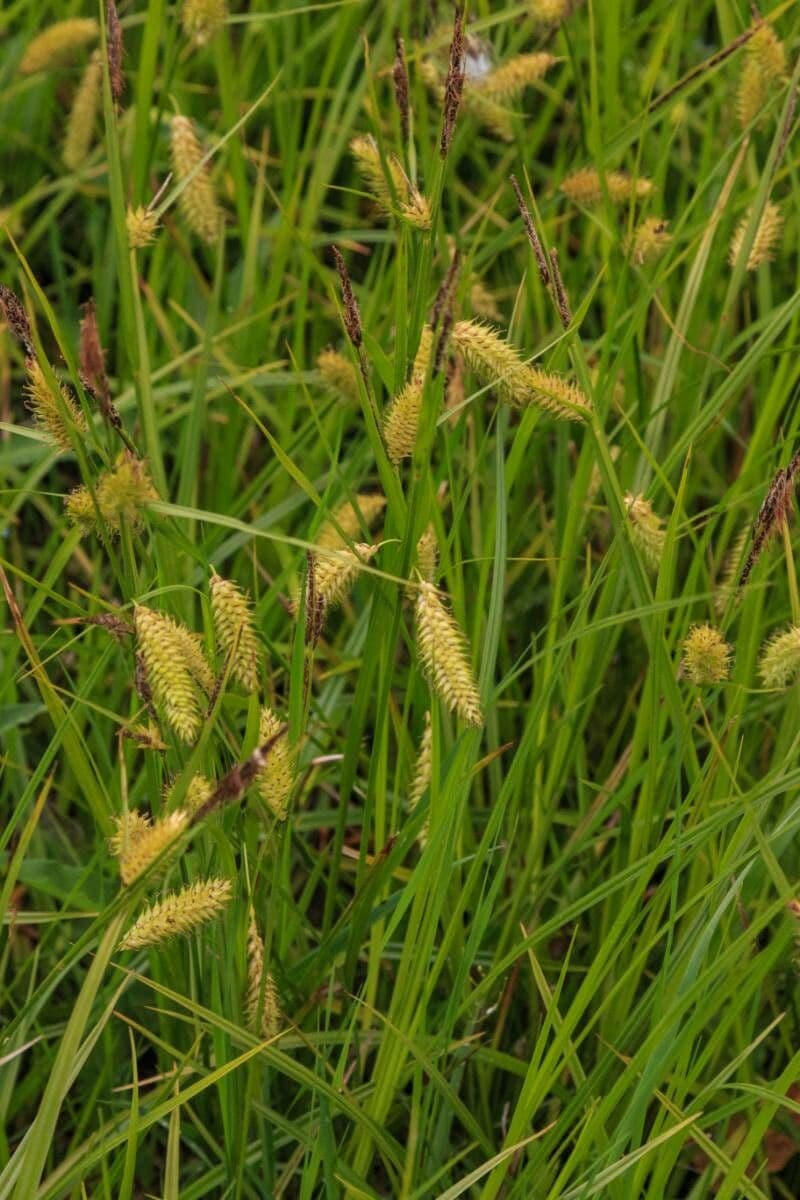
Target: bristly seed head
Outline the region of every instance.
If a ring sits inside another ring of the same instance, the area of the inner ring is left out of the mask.
[[[282,737],[275,743],[266,760],[265,764],[256,777],[260,795],[269,809],[278,820],[285,820],[288,812],[288,806],[294,784],[295,766],[295,754],[286,737]],[[266,743],[278,733],[283,724],[277,716],[268,706],[264,706],[261,713],[259,733],[260,744]]]
[[[123,884],[129,886],[154,863],[159,859],[165,865],[164,860],[170,847],[188,826],[190,814],[184,810],[178,809],[166,815],[153,824],[142,830],[133,838],[129,837],[127,846],[120,854],[120,876]]]
[[[159,225],[159,220],[156,212],[141,205],[134,208],[129,208],[126,214],[126,228],[129,246],[133,249],[143,248],[149,245],[154,241]]]
[[[630,241],[628,248],[632,261],[640,266],[657,261],[668,247],[672,239],[668,229],[668,222],[658,217],[648,217],[636,228]]]
[[[232,884],[227,878],[211,878],[193,884],[176,893],[170,893],[146,909],[124,936],[119,945],[120,949],[135,949],[164,942],[175,936],[189,934],[200,925],[216,917],[228,903],[232,895]]]
[[[732,653],[731,648],[719,630],[708,624],[700,624],[692,627],[683,644],[683,667],[689,679],[694,683],[700,685],[708,685],[722,682],[728,678]]]
[[[763,646],[759,667],[759,673],[765,687],[769,688],[784,689],[800,672],[800,627],[793,626],[784,632],[775,635]]]
[[[359,395],[358,375],[352,362],[347,356],[332,348],[327,348],[318,355],[316,361],[316,367],[319,372],[324,386],[333,397],[348,402],[358,401]]]
[[[772,261],[774,249],[783,229],[784,218],[777,204],[768,202],[765,206],[755,232],[746,265],[748,271],[753,271],[766,262]],[[743,247],[746,233],[752,214],[751,208],[737,227],[730,245],[729,260],[731,266],[735,266]]]
[[[630,522],[630,530],[633,541],[637,545],[651,569],[658,570],[663,552],[666,533],[661,518],[655,514],[650,503],[644,496],[626,493],[625,502]]]
[[[102,79],[102,67],[99,53],[95,52],[89,62],[74,96],[66,127],[62,156],[65,165],[69,171],[76,171],[88,156],[94,136],[101,95]]]
[[[100,30],[97,20],[93,18],[69,18],[55,23],[47,28],[28,44],[20,64],[21,73],[30,74],[43,70],[50,70],[73,61],[77,54],[86,46],[97,40]]]
[[[391,402],[384,419],[384,437],[389,457],[393,463],[399,464],[403,458],[412,456],[416,447],[424,386],[429,367],[433,342],[433,329],[427,324],[423,329],[409,380]]]
[[[253,621],[252,607],[249,597],[234,582],[213,574],[210,583],[211,605],[218,647],[226,658],[231,660],[231,673],[249,693],[258,688],[260,652],[258,640]]]
[[[433,688],[447,707],[458,714],[466,723],[476,726],[483,725],[483,716],[479,694],[467,655],[465,637],[446,607],[440,594],[432,583],[423,581],[419,586],[415,605],[418,655]]]
[[[573,173],[563,180],[560,190],[569,199],[575,203],[590,206],[601,203],[604,195],[600,174],[592,168],[585,168]],[[605,173],[605,181],[609,199],[616,204],[625,203],[635,198],[639,199],[649,196],[653,190],[653,184],[649,179],[642,177],[634,179],[620,171],[610,171]]]
[[[225,24],[228,14],[226,0],[183,0],[182,16],[181,17],[184,33],[199,47],[206,45]]]
[[[223,217],[207,164],[200,166],[205,154],[190,119],[176,114],[171,121],[171,139],[170,144],[172,165],[177,181],[186,183],[179,195],[179,205],[189,227],[203,240],[210,244],[216,243],[222,231]]]
[[[57,398],[36,357],[28,357],[26,364],[28,382],[26,386],[27,399],[26,405],[33,416],[36,425],[60,451],[68,451],[73,448],[68,426],[72,425],[77,433],[84,435],[88,432],[83,411],[64,386],[59,386]]]
[[[186,742],[192,742],[199,729],[201,721],[198,698],[195,685],[195,672],[187,658],[187,651],[197,647],[190,632],[168,616],[138,604],[133,612],[138,645],[146,673],[147,682],[155,702],[179,737]]]
[[[119,534],[123,524],[134,530],[141,529],[143,522],[143,513],[148,503],[159,498],[147,471],[145,464],[124,450],[112,469],[102,474],[95,489],[96,507],[88,487],[80,486],[66,496],[65,508],[68,518],[85,533],[103,531],[98,518],[98,511],[108,531],[113,535]]]
[[[394,213],[419,229],[426,230],[430,228],[431,216],[428,200],[410,183],[399,160],[392,153],[385,156],[386,169],[391,181],[391,186],[385,174],[377,143],[371,135],[359,135],[351,140],[350,148],[361,175],[382,211],[389,214]]]
[[[249,1030],[265,1038],[273,1038],[279,1033],[283,1023],[283,1018],[278,991],[272,973],[264,971],[264,943],[258,931],[254,910],[251,905],[249,914],[247,947],[248,957],[248,978],[245,1002],[245,1014]]]

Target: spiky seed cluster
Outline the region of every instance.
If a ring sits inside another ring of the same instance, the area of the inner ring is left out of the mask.
[[[417,807],[424,793],[430,784],[432,776],[432,728],[430,711],[426,711],[425,716],[425,725],[418,749],[414,772],[409,792],[409,805],[412,811]]]
[[[417,545],[417,565],[423,579],[429,582],[434,582],[438,563],[438,544],[433,524],[429,523],[422,535]]]
[[[151,821],[149,816],[134,808],[114,817],[115,832],[108,839],[109,850],[115,857],[119,857],[129,849],[145,832],[151,828]]]
[[[473,278],[470,287],[469,307],[476,316],[492,322],[502,320],[502,315],[496,297],[479,278]]]
[[[179,199],[180,208],[189,227],[202,239],[211,245],[217,241],[222,229],[222,213],[207,165],[199,166],[205,155],[190,119],[181,115],[175,115],[171,122],[171,160],[178,183],[186,181]]]
[[[168,814],[139,833],[136,837],[128,839],[128,845],[120,854],[120,876],[123,884],[127,886],[133,882],[158,859],[163,859],[169,848],[188,826],[190,815],[188,811],[178,809]]]
[[[133,949],[164,942],[175,936],[187,935],[200,925],[216,917],[225,907],[232,895],[232,887],[229,879],[213,878],[197,882],[175,893],[169,893],[159,901],[149,906],[139,917],[120,942],[120,949]]]
[[[777,204],[768,201],[765,207],[755,233],[747,261],[747,271],[753,271],[766,262],[772,261],[774,256],[773,252],[783,229],[784,218]],[[744,242],[745,236],[752,212],[751,208],[737,227],[731,242],[729,257],[730,266],[734,266],[740,255]]]
[[[133,529],[141,528],[144,509],[148,502],[159,499],[147,471],[146,465],[127,452],[123,452],[112,469],[101,476],[96,487],[96,507],[88,488],[81,486],[73,490],[65,499],[65,510],[70,520],[84,532],[99,531],[98,510],[106,527],[111,534],[118,534],[124,524]]]
[[[514,56],[491,71],[473,85],[484,96],[497,101],[507,101],[515,99],[528,87],[540,80],[557,61],[553,56],[545,52],[536,52]]]
[[[556,418],[566,420],[585,420],[592,409],[590,400],[578,386],[554,374],[535,367],[527,367],[523,376],[523,381],[528,391],[517,403],[526,406],[531,404],[541,407]]]
[[[46,29],[28,44],[20,64],[20,71],[24,74],[30,74],[43,70],[49,70],[72,61],[83,48],[96,40],[99,35],[99,24],[94,18],[73,18],[57,22]]]
[[[210,584],[211,603],[215,632],[219,649],[231,662],[231,673],[249,693],[255,691],[258,685],[260,650],[254,625],[250,598],[234,582],[213,574]]]
[[[448,610],[440,594],[432,583],[423,580],[419,587],[415,608],[418,652],[423,667],[434,689],[448,708],[456,713],[468,724],[479,726],[484,722],[479,695],[467,654],[465,636]]]
[[[86,420],[81,409],[65,387],[59,385],[59,398],[55,395],[41,367],[35,358],[28,357],[26,367],[28,380],[26,386],[26,404],[40,430],[47,435],[50,441],[62,451],[69,451],[72,447],[68,422],[72,424],[79,433],[83,434],[87,432]]]
[[[626,493],[625,502],[629,517],[631,534],[634,542],[640,550],[650,567],[654,570],[658,569],[663,551],[666,533],[661,518],[654,512],[650,503],[643,495]]]
[[[768,22],[761,22],[745,46],[745,60],[740,77],[737,99],[737,114],[741,125],[745,128],[758,119],[771,89],[786,76],[786,59],[785,48]]]
[[[384,436],[389,457],[396,465],[404,458],[412,456],[416,446],[424,385],[429,366],[433,341],[433,329],[427,324],[423,329],[409,380],[392,401],[387,411],[384,422]]]
[[[247,951],[248,957],[247,988],[245,1000],[245,1014],[248,1027],[251,1031],[265,1038],[272,1038],[278,1034],[283,1024],[283,1019],[278,991],[272,973],[264,971],[264,945],[257,926],[254,912],[251,906],[248,927]]]
[[[800,672],[800,627],[793,626],[784,632],[775,635],[763,646],[759,667],[759,674],[766,688],[785,688]]]
[[[531,0],[531,14],[536,22],[544,26],[556,25],[562,22],[569,14],[571,7],[571,0]]]
[[[257,775],[259,793],[270,810],[277,819],[284,820],[287,815],[289,802],[294,782],[294,754],[285,735],[272,746],[264,766]],[[269,707],[265,706],[261,713],[259,732],[259,740],[262,745],[274,737],[282,727],[282,722]]]
[[[359,393],[357,372],[350,359],[340,352],[328,347],[317,356],[316,365],[324,385],[330,394],[336,398],[350,402],[358,400]]]
[[[202,774],[194,774],[191,779],[186,789],[182,803],[182,807],[191,815],[209,799],[215,790],[215,783]],[[165,804],[170,804],[174,795],[175,785],[173,784],[165,789],[164,798]]]
[[[155,211],[140,205],[135,208],[129,208],[126,215],[126,228],[129,246],[133,249],[143,248],[149,245],[154,241],[159,224],[159,220]]]
[[[719,630],[708,624],[699,624],[692,627],[683,644],[683,667],[686,674],[693,683],[700,685],[708,685],[722,682],[728,678],[732,653],[731,648]]]
[[[657,261],[668,247],[672,239],[671,235],[668,231],[668,222],[658,217],[648,217],[635,230],[630,243],[630,254],[633,261],[639,265],[643,265]]]
[[[371,135],[360,135],[352,139],[350,148],[363,179],[381,209],[387,213],[395,212],[404,220],[422,230],[430,229],[431,217],[430,208],[427,200],[409,181],[398,159],[392,154],[385,155],[386,165],[391,181],[391,187],[386,177],[377,144]]]
[[[362,568],[378,551],[378,546],[358,542],[351,549],[347,547],[339,549],[335,555],[317,555],[315,565],[315,582],[318,601],[324,610],[337,606],[346,596],[355,582]]]
[[[718,614],[722,614],[736,593],[738,576],[741,569],[744,556],[744,551],[750,536],[750,530],[747,525],[743,525],[727,552],[725,556],[714,600],[715,609]]]
[[[134,622],[139,651],[144,663],[147,680],[155,702],[179,737],[186,742],[191,742],[199,730],[201,719],[194,673],[187,661],[187,651],[194,645],[196,653],[197,646],[189,632],[170,617],[138,604],[134,611]]]
[[[203,46],[223,27],[227,19],[227,5],[226,0],[184,0],[181,17],[184,33],[198,46]]]
[[[604,196],[600,174],[592,168],[584,168],[568,176],[560,185],[560,189],[565,196],[575,203],[590,206],[601,203]],[[634,198],[642,199],[653,192],[653,182],[643,177],[633,179],[621,171],[609,171],[604,176],[609,197],[614,204],[626,203]]]
[[[102,87],[102,67],[99,54],[95,53],[89,62],[75,94],[67,122],[62,155],[65,166],[70,170],[78,170],[88,155],[93,141]]]
[[[355,494],[355,499],[358,511],[348,499],[334,510],[330,519],[321,526],[315,541],[319,547],[332,549],[346,546],[358,536],[363,528],[370,530],[375,526],[386,505],[386,498],[381,492]]]
[[[124,728],[122,732],[123,736],[135,742],[139,749],[160,752],[167,750],[167,745],[163,740],[157,726],[152,721],[146,724],[140,723]]]

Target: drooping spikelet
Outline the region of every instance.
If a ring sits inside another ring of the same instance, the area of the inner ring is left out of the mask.
[[[387,502],[385,496],[379,492],[372,493],[359,493],[354,497],[358,511],[349,500],[345,502],[335,509],[330,519],[321,526],[315,538],[317,546],[324,548],[337,548],[346,546],[361,534],[362,528],[373,529]]]
[[[198,46],[205,45],[225,24],[227,17],[227,5],[226,0],[184,0],[182,11],[182,23],[185,34]]]
[[[33,416],[36,424],[61,451],[69,451],[72,447],[68,422],[74,426],[77,432],[85,434],[87,430],[86,421],[82,411],[76,402],[63,386],[59,386],[59,398],[55,395],[41,367],[35,358],[29,357],[26,362],[28,381],[26,387],[26,405]]]
[[[740,76],[736,102],[736,110],[740,125],[745,129],[752,123],[758,121],[767,98],[769,88],[768,81],[765,77],[758,62],[754,59],[748,58],[744,63]]]
[[[545,52],[536,52],[514,56],[487,74],[473,86],[484,96],[497,101],[509,101],[515,98],[528,87],[540,80],[557,61],[553,56]]]
[[[409,791],[409,806],[413,812],[431,782],[432,772],[432,734],[431,715],[429,710],[425,715],[425,727],[419,744],[413,777]]]
[[[201,721],[198,699],[192,670],[186,660],[187,636],[188,632],[170,617],[138,604],[134,611],[134,622],[138,646],[144,665],[148,684],[156,704],[163,712],[168,722],[183,741],[191,742],[198,732]]]
[[[265,765],[257,776],[258,787],[260,795],[275,817],[283,821],[287,815],[289,802],[294,782],[294,754],[285,735],[273,745],[268,755]],[[282,722],[268,706],[264,706],[261,713],[259,733],[259,741],[262,746],[276,735],[282,727]]]
[[[158,216],[155,211],[140,205],[135,208],[129,208],[126,215],[126,227],[129,245],[133,249],[143,248],[153,243],[159,224]]]
[[[123,884],[127,886],[136,880],[149,866],[166,853],[169,847],[189,825],[190,812],[179,809],[167,814],[156,822],[140,832],[138,836],[129,840],[128,846],[120,854],[120,875]]]
[[[744,562],[744,551],[750,536],[750,528],[743,524],[737,535],[726,554],[724,560],[714,599],[715,610],[718,614],[722,614],[737,591],[737,581]]]
[[[589,206],[601,203],[603,199],[603,190],[599,173],[591,168],[583,168],[568,176],[560,185],[560,189],[565,196],[575,203]],[[634,179],[620,171],[609,171],[604,175],[609,198],[613,203],[620,204],[627,202],[633,198],[644,198],[653,192],[653,183],[644,177]]]
[[[189,671],[194,680],[208,697],[214,693],[215,683],[214,673],[207,658],[202,634],[193,632],[188,629],[182,624],[174,623],[174,635]]]
[[[252,609],[249,595],[244,592],[232,581],[224,579],[215,573],[210,580],[211,603],[216,637],[219,649],[226,658],[231,660],[231,673],[248,692],[256,691],[258,684],[260,649],[253,621]]]
[[[467,654],[465,637],[445,605],[440,594],[432,583],[424,581],[419,586],[415,608],[418,652],[423,667],[434,689],[448,708],[458,714],[468,724],[478,726],[484,723],[480,699]]]
[[[524,406],[533,405],[541,407],[558,419],[569,420],[585,420],[591,411],[591,403],[585,393],[575,384],[563,379],[559,376],[536,367],[527,367],[521,379],[527,388],[514,403]]]
[[[317,356],[316,365],[324,385],[330,394],[336,398],[350,402],[358,400],[359,392],[356,369],[350,359],[340,352],[328,347]]]
[[[47,28],[28,44],[20,64],[20,71],[24,74],[31,74],[41,70],[50,70],[69,62],[87,45],[95,41],[99,35],[99,24],[94,18],[72,18],[57,22]]]
[[[794,625],[784,632],[775,635],[763,646],[759,667],[759,673],[765,686],[769,688],[785,688],[800,672],[800,627]]]
[[[134,808],[114,817],[115,832],[108,839],[109,850],[116,858],[128,852],[133,845],[151,826],[151,821],[149,815],[141,813],[138,809]]]
[[[335,555],[317,555],[315,561],[315,580],[317,599],[323,611],[338,606],[349,592],[359,575],[364,564],[368,562],[378,551],[378,546],[359,542],[354,544],[352,549],[346,547],[338,550]]]
[[[633,262],[642,265],[657,261],[665,251],[672,239],[668,229],[668,222],[659,217],[648,217],[635,230],[630,242],[630,254]]]
[[[180,208],[189,227],[202,239],[211,244],[217,242],[222,229],[222,213],[207,165],[200,166],[204,153],[191,120],[183,115],[175,115],[171,122],[171,160],[177,181],[185,184],[179,198]]]
[[[737,113],[741,126],[745,128],[758,119],[771,90],[786,76],[786,60],[785,47],[769,24],[762,21],[745,45],[745,60],[741,72],[737,96]]]
[[[395,212],[405,220],[423,230],[430,228],[431,214],[427,200],[409,181],[399,160],[392,153],[384,156],[391,185],[385,173],[378,146],[372,135],[359,135],[351,140],[350,149],[364,181],[381,209],[387,213]]]
[[[438,544],[433,524],[429,523],[418,542],[417,547],[417,565],[423,579],[429,582],[434,582],[437,569],[438,557]]]
[[[397,465],[403,458],[412,456],[416,446],[424,385],[429,365],[433,341],[433,329],[427,324],[423,329],[409,380],[391,402],[384,420],[384,436],[389,457]]]
[[[655,514],[649,501],[640,494],[635,495],[627,493],[625,498],[630,524],[631,536],[652,569],[658,569],[663,551],[666,534],[661,518]]]
[[[692,627],[683,644],[683,667],[686,674],[692,682],[699,685],[720,683],[728,678],[732,652],[730,647],[719,630],[708,624],[700,624]]]
[[[230,880],[216,877],[195,883],[176,893],[170,893],[146,909],[127,932],[120,943],[119,949],[134,949],[163,942],[175,936],[189,934],[200,925],[216,917],[225,907],[233,894]]]
[[[88,488],[82,486],[75,489],[65,499],[65,510],[70,520],[84,532],[99,531],[98,518],[98,509],[108,531],[113,534],[119,534],[123,523],[135,531],[142,526],[144,509],[149,501],[158,499],[158,495],[153,486],[144,463],[126,451],[119,456],[115,467],[101,475],[96,488],[97,509]]]
[[[95,53],[89,62],[75,94],[67,122],[62,156],[65,166],[70,170],[77,170],[87,157],[93,141],[102,88],[102,67],[99,54]]]
[[[774,248],[781,235],[784,219],[777,204],[768,201],[765,207],[755,233],[747,261],[747,271],[753,271],[766,262],[772,261]],[[742,249],[752,210],[751,208],[737,227],[731,242],[729,257],[730,266],[734,266]]]
[[[248,928],[247,952],[248,956],[247,990],[245,1000],[245,1014],[248,1027],[251,1031],[265,1038],[275,1037],[280,1031],[283,1024],[283,1018],[278,991],[272,974],[264,969],[264,944],[257,927],[254,911],[251,906]]]

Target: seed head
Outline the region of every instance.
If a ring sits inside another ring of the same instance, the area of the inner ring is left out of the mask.
[[[561,23],[569,14],[571,7],[571,0],[531,0],[531,13],[535,21],[542,26],[553,26]]]
[[[142,248],[148,246],[155,240],[155,236],[159,226],[159,221],[156,212],[141,205],[134,208],[129,208],[126,215],[126,227],[129,245],[133,249]]]
[[[528,87],[539,81],[556,62],[556,58],[545,52],[536,52],[514,56],[469,87],[474,87],[483,96],[498,101],[507,101],[515,99]]]
[[[88,156],[93,141],[101,93],[102,79],[102,68],[99,54],[95,53],[90,60],[75,94],[67,122],[63,150],[63,161],[68,170],[76,171]]]
[[[229,880],[222,878],[211,878],[191,885],[176,893],[171,893],[147,908],[128,931],[120,943],[120,949],[134,949],[163,942],[175,936],[189,934],[200,925],[216,917],[225,907],[232,895],[232,887]]]
[[[151,828],[151,821],[149,816],[134,808],[114,817],[115,832],[108,839],[109,850],[116,858],[128,852],[133,845],[145,832]]]
[[[275,817],[283,821],[287,815],[289,802],[294,783],[294,755],[286,737],[281,737],[272,747],[265,764],[256,777],[260,795]],[[269,707],[265,706],[262,710],[260,722],[259,737],[260,744],[264,744],[274,737],[282,727],[283,723]]]
[[[198,46],[204,46],[224,25],[228,17],[226,0],[184,0],[182,12],[182,23],[185,34]]]
[[[208,801],[215,789],[215,783],[200,773],[193,775],[186,789],[182,803],[183,808],[191,816],[204,804]],[[174,793],[175,785],[173,784],[165,790],[164,799],[165,804],[169,805]]]
[[[417,546],[417,565],[423,579],[429,582],[434,582],[438,563],[438,544],[433,524],[429,523],[422,535]]]
[[[687,676],[694,683],[700,685],[716,684],[728,678],[732,653],[731,648],[718,629],[708,624],[700,624],[692,627],[683,644],[683,666]]]
[[[386,155],[386,165],[391,181],[391,188],[385,174],[377,144],[371,135],[360,135],[351,140],[350,148],[363,179],[381,209],[387,213],[395,212],[402,218],[418,228],[425,230],[430,228],[431,215],[427,200],[409,181],[398,159],[393,154]]]
[[[745,45],[745,57],[740,76],[736,104],[738,118],[742,127],[746,128],[759,120],[771,90],[786,76],[786,58],[784,46],[768,23],[761,21]]]
[[[317,356],[316,365],[326,389],[335,398],[349,402],[357,401],[359,394],[358,379],[356,371],[350,359],[340,352],[328,347]]]
[[[566,420],[586,420],[591,410],[591,402],[584,392],[575,384],[567,381],[558,376],[535,367],[527,367],[522,378],[528,390],[517,403],[525,406],[534,405],[542,408],[555,418]]]
[[[99,24],[94,18],[72,18],[57,22],[47,28],[28,44],[20,64],[20,71],[24,74],[30,74],[43,70],[51,70],[71,62],[85,46],[97,40],[99,33]]]
[[[425,714],[425,726],[418,750],[414,773],[409,793],[409,804],[412,811],[416,808],[426,790],[430,784],[432,775],[432,734],[431,715],[428,710]]]
[[[750,531],[747,525],[743,525],[727,552],[725,556],[714,599],[715,610],[720,615],[724,612],[728,604],[736,594],[738,577],[743,564],[744,552],[750,535]]]
[[[440,594],[431,582],[422,582],[419,587],[415,608],[418,652],[423,668],[436,692],[448,708],[456,713],[468,724],[480,726],[483,722],[480,698],[467,655],[465,637],[445,605]]]
[[[337,550],[336,555],[317,555],[315,563],[315,582],[318,601],[324,610],[336,607],[346,596],[355,582],[362,568],[378,551],[379,546],[356,542],[353,548],[344,548]]]
[[[135,838],[129,839],[128,846],[120,853],[120,875],[123,884],[127,886],[134,882],[155,861],[163,858],[170,846],[188,826],[190,815],[188,811],[178,809],[166,815],[155,823],[142,830]]]
[[[471,280],[469,306],[475,316],[491,322],[502,320],[502,315],[496,297],[479,278],[475,277]]]
[[[191,742],[198,732],[201,721],[194,674],[186,658],[187,649],[194,644],[190,633],[170,617],[138,604],[134,611],[134,621],[138,646],[145,669],[147,681],[156,705],[162,710],[168,722],[183,741]]]
[[[244,593],[234,582],[213,574],[210,583],[211,601],[215,632],[218,646],[226,658],[231,660],[231,673],[248,692],[256,691],[258,684],[260,649],[253,621],[252,607],[248,594]]]
[[[747,262],[747,271],[753,271],[766,262],[772,261],[774,248],[780,237],[783,228],[784,218],[777,204],[768,202],[765,206],[753,240]],[[732,239],[729,255],[730,266],[734,266],[738,259],[743,246],[745,236],[752,212],[751,208],[738,226]]]
[[[167,744],[163,740],[157,726],[152,721],[145,724],[137,724],[124,728],[121,732],[124,737],[135,742],[140,749],[161,752],[168,750]]]
[[[793,626],[784,632],[774,635],[763,648],[758,670],[765,687],[770,688],[785,688],[800,673],[800,627]]]
[[[584,168],[568,176],[562,183],[560,189],[565,196],[574,203],[589,206],[601,203],[604,195],[599,173],[591,168]],[[644,177],[634,179],[620,171],[610,171],[605,174],[606,186],[610,200],[616,204],[625,203],[635,198],[644,198],[653,192],[653,183]]]
[[[655,514],[649,501],[643,495],[627,493],[625,499],[630,525],[632,539],[643,555],[650,567],[654,570],[658,569],[663,551],[666,533],[661,518]]]
[[[393,400],[387,411],[384,422],[384,436],[389,457],[397,465],[403,458],[412,456],[416,445],[424,386],[429,366],[433,340],[433,329],[427,324],[423,329],[409,380]]]
[[[143,512],[148,502],[159,499],[153,486],[144,463],[125,451],[120,455],[114,468],[100,476],[96,490],[96,507],[88,488],[81,486],[73,490],[65,499],[65,508],[68,518],[85,533],[102,531],[98,521],[98,510],[108,531],[113,535],[118,534],[124,524],[135,530],[141,529],[143,521]]]
[[[186,183],[179,197],[180,208],[189,227],[202,239],[213,245],[219,238],[222,229],[223,217],[207,165],[199,166],[205,154],[190,119],[177,114],[171,120],[171,160],[177,181]]]
[[[270,972],[264,972],[264,944],[257,927],[254,910],[251,905],[249,918],[247,947],[248,959],[248,980],[245,1001],[245,1012],[248,1028],[266,1039],[274,1037],[280,1032],[283,1022],[278,991],[273,977]]]
[[[60,386],[57,398],[37,360],[33,357],[28,357],[26,364],[28,379],[25,391],[27,395],[26,405],[34,418],[35,423],[40,429],[61,452],[73,449],[69,431],[70,424],[80,434],[87,434],[87,426],[83,412],[65,387]]]
[[[636,228],[629,244],[629,250],[632,262],[643,265],[657,261],[662,255],[670,243],[672,238],[668,231],[668,223],[661,218],[655,217],[648,217]]]

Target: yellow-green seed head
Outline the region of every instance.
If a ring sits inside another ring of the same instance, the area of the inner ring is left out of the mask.
[[[30,74],[44,70],[51,70],[73,61],[83,48],[97,40],[100,32],[98,22],[93,18],[69,18],[55,23],[47,28],[28,44],[20,64],[20,71],[24,74]]]
[[[603,189],[600,174],[592,168],[584,168],[575,172],[563,180],[560,191],[574,203],[590,207],[603,201]],[[605,181],[609,199],[616,204],[623,204],[635,198],[644,198],[653,192],[653,183],[644,177],[633,179],[621,171],[610,171],[605,174]]]
[[[193,741],[199,730],[201,722],[199,702],[193,672],[186,658],[187,648],[191,643],[192,634],[170,617],[138,604],[134,611],[134,621],[138,648],[144,662],[147,679],[154,701],[178,736],[187,743]]]
[[[775,635],[763,646],[759,667],[759,673],[765,688],[785,689],[800,673],[800,627],[793,626],[784,632]]]
[[[643,265],[657,261],[668,247],[672,239],[668,231],[668,223],[661,218],[655,217],[648,217],[635,230],[630,243],[630,254],[633,261],[639,265]]]
[[[661,518],[655,514],[649,501],[643,496],[626,493],[625,502],[629,517],[631,537],[640,550],[648,564],[653,570],[657,570],[660,564],[666,534]]]
[[[384,436],[389,457],[395,464],[413,455],[417,440],[424,385],[429,365],[433,341],[433,329],[426,325],[423,329],[409,380],[393,400],[387,411],[384,422]]]
[[[295,756],[286,736],[275,742],[268,754],[266,764],[258,774],[257,779],[259,793],[267,806],[277,819],[284,820],[287,814],[295,777]],[[260,721],[259,740],[262,745],[271,739],[281,728],[283,723],[269,707],[265,706],[262,710]]]
[[[683,667],[686,674],[693,683],[700,685],[718,684],[728,678],[732,651],[719,630],[707,623],[693,626],[683,643]]]
[[[210,176],[207,165],[200,166],[205,154],[190,119],[181,115],[172,117],[170,147],[173,170],[177,181],[185,184],[179,198],[179,206],[190,229],[206,242],[212,244],[218,240],[222,231],[223,217],[217,198],[216,190]]]
[[[182,21],[184,32],[197,46],[204,46],[224,25],[228,16],[226,0],[183,0]]]
[[[754,271],[764,263],[772,260],[774,256],[773,252],[782,232],[784,220],[783,216],[777,204],[768,202],[765,206],[756,230],[747,260],[747,271]],[[731,266],[735,265],[741,252],[752,212],[750,209],[737,227],[730,246],[729,259]]]
[[[102,79],[102,67],[99,54],[95,53],[88,64],[74,97],[66,127],[63,150],[63,161],[68,170],[74,171],[80,167],[88,156],[93,141],[101,97]]]
[[[108,839],[109,850],[116,858],[127,852],[135,843],[151,826],[151,821],[149,815],[143,814],[135,808],[114,817],[115,832]]]
[[[316,366],[325,387],[331,395],[338,399],[350,402],[358,401],[359,392],[357,375],[352,361],[340,352],[328,347],[318,355],[316,361]]]
[[[174,937],[191,933],[200,925],[216,917],[224,908],[231,898],[232,888],[230,880],[222,878],[211,878],[191,885],[176,893],[170,893],[144,911],[120,942],[120,949],[135,949],[167,941]]]
[[[260,649],[253,621],[252,609],[249,597],[234,582],[213,574],[210,583],[211,603],[216,637],[219,650],[231,663],[231,673],[249,693],[255,691],[258,685]]]
[[[188,826],[190,815],[188,811],[179,809],[170,813],[140,832],[138,836],[130,841],[127,848],[120,854],[120,874],[122,882],[126,886],[132,883],[157,860],[163,859],[170,846]]]
[[[133,249],[143,248],[149,245],[154,241],[159,225],[157,213],[140,205],[135,208],[129,208],[126,215],[126,228],[129,246]]]
[[[264,944],[257,927],[254,911],[251,906],[248,928],[247,952],[248,956],[247,987],[245,999],[245,1015],[248,1027],[253,1032],[265,1038],[275,1037],[280,1031],[284,1023],[277,986],[271,973],[264,970]]]
[[[79,434],[87,434],[86,420],[80,407],[63,386],[59,386],[57,397],[39,364],[34,358],[28,358],[26,364],[28,380],[26,386],[26,404],[34,419],[36,425],[61,452],[73,449],[69,430],[71,426]]]
[[[482,725],[483,717],[479,695],[466,650],[466,640],[433,584],[423,581],[419,587],[415,606],[418,654],[423,668],[433,688],[445,705],[460,716],[466,723],[477,726]]]

